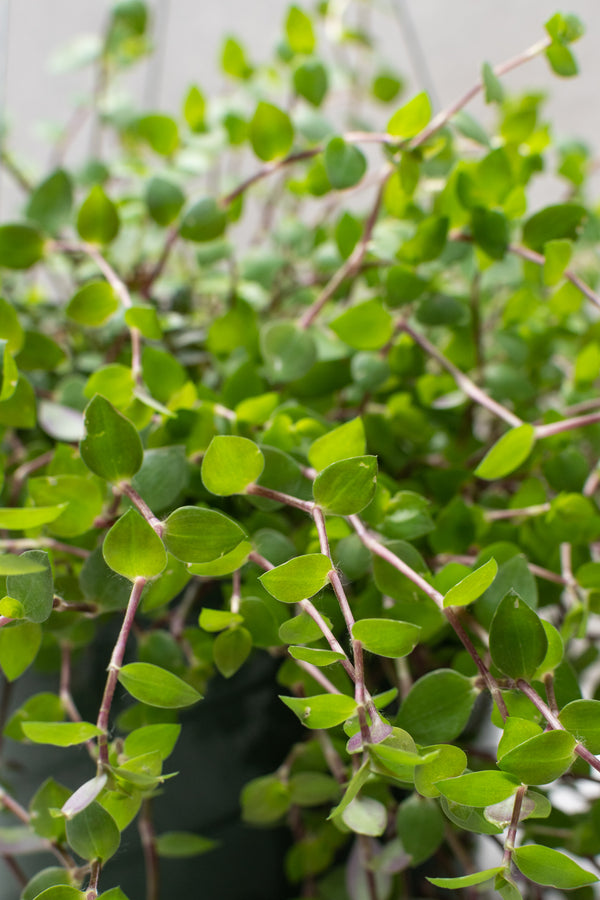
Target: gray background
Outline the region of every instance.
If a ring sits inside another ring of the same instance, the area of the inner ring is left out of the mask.
[[[462,94],[477,79],[482,61],[497,63],[518,53],[544,36],[543,22],[558,9],[554,0],[373,0],[372,15],[383,58],[409,77],[409,92],[429,88],[438,109]],[[35,178],[47,169],[50,140],[48,124],[65,123],[76,101],[86,96],[91,88],[91,69],[52,75],[51,59],[57,50],[79,35],[98,32],[111,5],[107,0],[0,0],[0,117],[9,123],[8,146]],[[142,107],[168,111],[178,108],[189,84],[198,83],[207,94],[219,90],[223,83],[217,69],[219,50],[225,33],[239,34],[253,59],[265,61],[279,36],[288,0],[153,0],[154,36],[157,52],[151,62],[138,67],[128,86]],[[550,92],[548,112],[558,136],[579,136],[595,147],[600,146],[598,91],[600,80],[600,5],[598,0],[573,0],[566,9],[581,16],[588,32],[575,48],[582,74],[577,79],[562,79],[552,76],[544,59],[537,59],[506,77],[508,88],[528,87]],[[18,198],[6,175],[0,177],[0,216],[14,211]],[[86,153],[83,139],[70,152],[75,155]],[[477,115],[483,108],[477,101],[469,108]],[[343,6],[348,0],[334,0]]]

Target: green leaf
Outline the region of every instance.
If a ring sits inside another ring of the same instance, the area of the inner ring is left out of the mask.
[[[448,217],[430,216],[420,222],[413,237],[403,243],[398,253],[402,261],[414,264],[430,261],[439,257],[446,246],[449,222]]]
[[[246,784],[241,793],[242,818],[246,822],[256,825],[269,825],[277,821],[288,811],[291,802],[289,786],[283,784],[280,779],[273,775],[268,775],[253,780]]]
[[[225,40],[221,55],[221,64],[224,72],[232,77],[243,80],[247,79],[251,75],[253,70],[247,60],[244,49],[240,43],[234,38],[230,36]]]
[[[344,516],[358,513],[370,503],[375,493],[377,474],[377,458],[373,456],[361,456],[332,463],[320,472],[313,483],[313,493],[315,501],[325,512]]]
[[[304,98],[311,104],[316,107],[320,106],[324,99],[327,93],[329,82],[327,70],[320,60],[307,60],[299,65],[294,71],[293,80],[294,89],[298,95]]]
[[[329,327],[348,345],[359,350],[378,350],[388,343],[393,333],[394,327],[394,321],[392,316],[379,299],[373,298],[350,307],[339,316],[329,323]]]
[[[562,638],[559,631],[550,623],[542,619],[542,624],[544,628],[548,642],[548,647],[544,658],[536,670],[533,676],[533,680],[541,680],[545,674],[552,672],[558,667],[562,660],[564,655],[564,646]]]
[[[282,642],[288,644],[303,644],[315,641],[322,637],[322,633],[319,627],[309,615],[304,612],[287,620],[279,628],[279,637]],[[325,623],[331,628],[332,622],[324,615]]]
[[[515,849],[512,854],[514,862],[523,875],[535,883],[566,890],[570,890],[597,882],[598,876],[581,867],[566,855],[556,850],[543,846],[530,844]]]
[[[249,134],[251,145],[257,157],[264,161],[269,161],[287,154],[293,144],[294,130],[290,118],[284,111],[269,103],[261,101],[258,105],[249,126]]]
[[[217,559],[204,563],[194,563],[188,564],[187,571],[192,575],[199,575],[203,577],[216,578],[231,574],[245,564],[252,549],[252,544],[248,541],[242,540],[235,548]]]
[[[42,235],[32,226],[19,223],[13,223],[0,226],[0,267],[18,270],[28,269],[41,260],[44,252],[44,241]]]
[[[363,456],[366,450],[366,441],[363,423],[361,419],[357,417],[326,433],[315,440],[311,445],[308,452],[308,458],[311,465],[319,471],[333,463],[347,458]]]
[[[120,887],[114,887],[103,893],[99,895],[98,900],[128,900],[128,898],[121,889]]]
[[[99,487],[95,481],[80,475],[65,475],[31,477],[28,482],[29,493],[36,504],[42,506],[53,501],[64,503],[66,507],[58,518],[52,521],[49,530],[52,534],[61,537],[69,537],[83,534],[93,527],[96,517],[101,514],[104,500]]]
[[[487,453],[475,471],[475,475],[486,480],[493,480],[502,478],[516,470],[529,456],[535,443],[535,427],[529,424],[524,424],[514,428],[501,437]]]
[[[594,754],[600,753],[600,700],[576,700],[567,704],[560,712],[559,718],[563,726],[590,750]]]
[[[424,800],[414,794],[407,798],[399,805],[396,820],[396,832],[402,843],[403,848],[411,857],[411,864],[416,867],[433,855],[444,839],[445,830],[444,823],[444,818],[437,803],[431,800]]]
[[[393,745],[389,742],[393,740],[395,744],[400,742],[397,736],[398,732],[402,733],[400,729],[394,729],[393,737],[388,739],[387,743],[370,744],[368,749],[372,759],[377,765],[376,770],[381,773],[390,774],[402,781],[409,781],[413,779],[416,768],[424,765],[430,760],[438,755],[436,751],[423,755],[418,752],[411,737],[410,744],[416,749],[407,749]]]
[[[45,551],[37,550],[30,550],[21,555],[44,567],[42,571],[11,575],[7,578],[6,587],[8,595],[20,603],[22,607],[24,617],[35,623],[41,623],[47,620],[52,611],[54,592],[53,576],[49,558]]]
[[[385,806],[379,801],[367,796],[356,796],[347,806],[342,813],[341,817],[344,823],[352,832],[373,837],[381,836],[385,831],[387,824],[387,811]]]
[[[454,778],[446,779],[436,782],[436,786],[442,795],[450,800],[465,806],[480,808],[497,803],[515,794],[521,784],[520,780],[502,772],[491,770],[485,771],[471,772]]]
[[[235,625],[240,625],[243,621],[243,616],[228,610],[216,609],[210,609],[205,607],[201,611],[199,618],[199,626],[204,630],[210,632],[218,632]]]
[[[40,527],[56,520],[65,510],[65,503],[57,505],[21,508],[13,507],[0,508],[0,528],[8,530],[26,530]],[[11,563],[5,557],[5,564],[9,569],[12,565],[18,571],[23,569],[23,564]],[[36,571],[32,567],[25,565],[25,571]],[[21,556],[21,560],[30,558]]]
[[[563,44],[557,41],[553,41],[545,50],[546,57],[554,73],[562,77],[571,77],[576,75],[580,72],[576,60],[570,49]]]
[[[291,803],[303,807],[318,806],[338,798],[340,793],[340,785],[333,777],[320,772],[306,772],[302,771],[291,776],[288,781]]]
[[[107,772],[103,772],[86,782],[77,789],[61,807],[61,814],[68,819],[79,813],[97,798],[106,785],[108,778]]]
[[[189,832],[177,831],[162,833],[156,837],[156,851],[160,857],[177,859],[180,858],[187,858],[200,855],[209,851],[216,847],[218,842]]]
[[[134,401],[135,381],[132,371],[129,367],[116,363],[112,363],[98,369],[91,374],[84,388],[84,395],[91,399],[97,394],[105,398],[120,412],[130,407]]]
[[[204,455],[201,471],[202,480],[207,490],[218,496],[228,496],[238,493],[243,493],[248,486],[257,480],[264,468],[264,457],[259,447],[252,441],[246,438],[230,435],[217,435],[212,440]]]
[[[575,759],[574,748],[577,742],[574,737],[566,732],[555,730],[536,735],[525,741],[506,753],[498,763],[500,769],[520,779],[522,783],[530,785],[538,785],[545,784],[555,781],[569,769]]]
[[[188,707],[202,699],[202,695],[191,686],[172,673],[158,666],[147,663],[131,663],[122,667],[119,672],[118,679],[131,696],[143,703],[155,707],[167,709],[172,709]]]
[[[287,603],[295,603],[311,597],[320,591],[328,582],[328,576],[332,569],[332,562],[326,555],[315,553],[296,557],[264,573],[259,579],[265,589],[278,600]]]
[[[357,703],[353,698],[343,694],[325,694],[308,697],[299,698],[283,696],[279,697],[298,717],[302,724],[311,729],[327,729],[340,724],[355,715]]]
[[[498,570],[498,565],[495,559],[492,557],[483,565],[463,579],[449,590],[444,597],[443,604],[444,608],[455,606],[466,606],[482,595],[493,582]]]
[[[24,341],[24,331],[14,308],[8,301],[0,296],[0,338],[7,341],[7,349],[12,354],[18,353],[22,348]]]
[[[172,753],[181,731],[181,726],[177,724],[159,724],[143,726],[134,730],[125,739],[123,746],[123,752],[130,758],[134,758],[148,752],[158,752],[162,760],[166,759]]]
[[[328,143],[325,149],[324,160],[327,175],[331,184],[334,189],[341,190],[352,187],[359,183],[367,169],[367,161],[361,150],[352,144],[346,143],[342,137],[334,137]]]
[[[76,292],[67,305],[65,312],[68,317],[79,324],[89,327],[99,327],[109,320],[119,307],[119,300],[112,287],[107,281],[92,281],[85,285]]]
[[[87,894],[67,884],[63,884],[59,883],[45,889],[40,893],[35,895],[35,900],[85,900]]]
[[[139,577],[152,578],[160,574],[167,564],[167,555],[163,542],[148,522],[135,509],[129,509],[112,527],[106,535],[103,546],[104,559],[112,570],[132,581]]]
[[[69,222],[73,200],[73,191],[71,179],[64,170],[57,169],[35,188],[31,194],[26,209],[26,216],[28,220],[38,225],[46,232],[54,234]]]
[[[542,251],[544,246],[547,242],[562,239],[574,240],[578,234],[578,230],[587,212],[583,206],[573,203],[564,203],[548,206],[536,213],[527,220],[523,227],[523,240],[525,244],[535,250]]]
[[[394,265],[388,270],[386,278],[387,292],[387,305],[394,307],[398,307],[417,299],[422,295],[427,286],[427,281],[417,275],[413,269],[407,266],[401,265]]]
[[[468,875],[456,877],[442,878],[435,878],[427,876],[427,880],[436,887],[453,890],[472,886],[484,883],[503,871],[506,868],[502,865]]]
[[[196,243],[202,243],[214,240],[224,233],[227,223],[227,214],[214,197],[205,197],[198,201],[185,213],[180,228],[181,237]]]
[[[152,340],[158,340],[162,337],[162,333],[156,309],[152,306],[147,304],[137,304],[125,310],[124,319],[129,328],[135,328],[145,337]],[[138,399],[143,399],[141,392],[137,392]],[[160,412],[166,412],[163,408]]]
[[[505,674],[515,679],[521,678],[530,679],[546,654],[548,642],[541,620],[525,601],[513,592],[509,592],[498,606],[490,627],[489,639],[490,653],[494,664]]]
[[[317,359],[317,350],[312,335],[291,322],[271,322],[261,329],[260,338],[261,351],[266,365],[269,378],[271,382],[288,382],[302,377],[310,371]]]
[[[206,563],[222,559],[241,543],[246,535],[239,524],[222,513],[216,510],[193,507],[181,507],[173,512],[164,523],[163,539],[167,548],[175,557],[189,563]]]
[[[103,862],[109,859],[118,849],[120,842],[120,832],[114,820],[99,803],[93,802],[81,812],[67,821],[66,827],[67,839],[70,845],[77,854],[87,860],[99,859]]]
[[[37,655],[42,639],[42,631],[38,623],[31,622],[24,622],[0,629],[0,668],[9,682],[16,680],[31,664]]]
[[[497,211],[477,207],[472,211],[471,226],[474,241],[487,255],[496,260],[503,259],[508,248],[510,236],[508,222],[504,214]]]
[[[164,156],[171,156],[179,146],[179,134],[177,125],[174,119],[168,115],[156,113],[150,113],[135,120],[131,129],[133,133],[144,140],[158,154]]]
[[[344,654],[340,652],[325,649],[311,648],[300,646],[291,646],[287,649],[293,659],[303,661],[319,667],[323,667],[328,666],[344,658]]]
[[[431,104],[427,94],[423,92],[413,98],[396,112],[388,122],[387,133],[405,139],[412,138],[422,131],[429,122],[432,114]]]
[[[564,43],[571,43],[580,39],[585,34],[585,27],[579,18],[573,14],[555,13],[545,24],[545,29],[552,39]]]
[[[106,194],[100,185],[94,185],[79,210],[77,220],[77,229],[81,238],[91,243],[108,244],[117,236],[120,226],[119,214],[114,203]]]
[[[542,734],[542,729],[538,724],[530,720],[521,718],[517,716],[510,715],[504,723],[504,731],[499,743],[497,753],[499,761],[509,752],[516,747],[533,737]]]
[[[397,719],[397,724],[408,731],[418,743],[434,743],[453,740],[460,734],[466,725],[472,710],[477,694],[470,680],[460,673],[447,669],[440,669],[425,675],[414,684],[405,699]]]
[[[462,749],[448,744],[435,744],[421,747],[421,753],[426,757],[435,754],[434,758],[425,762],[415,770],[414,778],[416,790],[424,797],[439,797],[440,793],[435,786],[438,781],[457,776],[462,774],[467,765],[467,757]]]
[[[409,654],[417,644],[421,630],[419,626],[413,624],[392,619],[379,618],[357,620],[352,629],[352,634],[355,639],[360,641],[365,649],[380,656],[392,658],[400,658]]]
[[[293,53],[305,54],[309,54],[313,52],[316,44],[316,41],[312,24],[310,17],[298,7],[294,5],[289,8],[285,23],[285,32],[288,44]]]
[[[544,246],[544,255],[545,259],[543,272],[545,285],[552,286],[556,285],[561,279],[565,270],[571,259],[573,248],[572,242],[564,239],[549,240]]]
[[[495,74],[490,64],[486,62],[482,68],[482,78],[484,86],[484,94],[486,103],[496,102],[501,103],[504,98],[504,90],[501,82]]]
[[[143,459],[143,449],[139,435],[133,424],[113,407],[110,402],[100,395],[95,395],[85,409],[85,426],[86,436],[80,444],[81,457],[90,470],[102,478],[115,483],[129,479],[140,469]]]
[[[170,225],[178,216],[185,202],[185,196],[180,188],[174,182],[155,175],[148,183],[145,198],[149,213],[153,220],[162,227]]]
[[[205,125],[206,103],[204,95],[196,85],[192,85],[189,89],[186,95],[183,107],[183,112],[184,118],[188,126],[193,133],[202,133],[205,129]]]
[[[53,866],[41,870],[28,882],[21,895],[20,900],[36,900],[45,891],[49,888],[57,886],[68,886],[71,891],[75,890],[72,886],[68,871],[64,867]],[[59,895],[55,900],[72,900],[74,894]],[[84,900],[85,895],[77,890],[77,899]]]
[[[9,398],[0,402],[0,425],[16,428],[33,428],[36,424],[36,397],[30,382],[21,374],[15,390]]]
[[[91,723],[85,722],[57,722],[53,723],[43,722],[23,722],[22,728],[27,738],[35,743],[49,744],[61,747],[66,747],[84,743],[102,733],[101,729]]]
[[[213,645],[213,657],[216,668],[225,678],[229,678],[237,672],[250,654],[252,647],[252,637],[246,628],[239,626],[222,631],[216,638]]]

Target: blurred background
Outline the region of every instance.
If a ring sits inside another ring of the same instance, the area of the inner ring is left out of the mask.
[[[77,54],[88,52],[107,19],[111,3],[107,0],[0,0],[0,118],[8,128],[10,149],[35,177],[48,169],[48,149],[58,129],[72,117],[74,106],[93,90],[93,67],[67,71]],[[498,63],[522,51],[544,35],[543,24],[557,9],[556,0],[451,0],[373,0],[362,5],[378,38],[381,59],[407,77],[407,94],[428,89],[435,108],[442,108],[467,90],[477,78],[483,61]],[[209,96],[222,90],[225,81],[217,66],[224,37],[230,33],[240,37],[252,61],[266,61],[278,39],[289,0],[221,0],[217,3],[194,0],[150,0],[155,53],[132,72],[127,87],[139,108],[173,112],[180,107],[187,87],[194,82]],[[542,57],[502,79],[510,91],[527,87],[549,93],[548,113],[558,137],[579,137],[595,147],[600,147],[600,108],[597,97],[600,80],[600,5],[597,0],[574,0],[561,11],[579,14],[588,30],[575,49],[581,72],[577,79],[560,79],[552,75]],[[5,175],[0,175],[0,216],[14,211],[18,197]],[[87,153],[85,127],[69,151],[71,163]],[[488,113],[476,102],[468,108],[472,114]],[[331,0],[342,8],[352,0]]]

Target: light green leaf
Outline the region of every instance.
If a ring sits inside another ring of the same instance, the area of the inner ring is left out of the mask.
[[[293,143],[294,131],[292,123],[287,113],[270,103],[260,101],[250,123],[249,130],[250,142],[257,157],[266,162],[285,155],[290,149]]]
[[[204,630],[210,632],[218,632],[235,625],[240,625],[243,621],[243,616],[228,610],[205,608],[201,610],[199,618],[199,626]]]
[[[150,113],[135,120],[131,128],[132,133],[141,138],[158,154],[164,156],[171,156],[177,148],[179,143],[179,134],[177,125],[174,119],[168,115],[156,113]]]
[[[32,226],[19,223],[0,225],[0,267],[18,270],[27,269],[34,265],[42,258],[44,251],[44,243],[42,235]]]
[[[241,791],[242,820],[255,825],[269,825],[279,820],[288,810],[291,802],[289,786],[283,784],[280,779],[273,775],[267,775],[248,782]]]
[[[92,528],[96,517],[101,514],[104,500],[102,493],[97,483],[89,478],[79,475],[61,474],[63,475],[42,476],[28,479],[28,490],[35,503],[42,506],[53,501],[63,503],[67,506],[59,517],[50,524],[49,533],[61,537],[69,537],[82,534]]]
[[[554,286],[560,281],[566,268],[570,262],[573,250],[573,246],[571,241],[562,239],[556,239],[545,242],[544,249],[544,255],[545,259],[543,271],[544,283],[549,286]]]
[[[206,103],[204,95],[196,85],[192,85],[189,89],[186,95],[183,107],[183,114],[186,122],[191,131],[195,133],[202,133],[205,129],[205,123]]]
[[[24,530],[36,528],[52,522],[59,517],[65,509],[66,504],[62,503],[57,505],[47,506],[19,508],[17,507],[0,508],[0,528],[8,530]],[[15,569],[20,569],[23,567],[15,564]],[[7,567],[11,567],[12,563],[6,562]],[[33,571],[30,567],[27,571]]]
[[[296,603],[311,597],[322,589],[328,582],[328,577],[332,567],[331,560],[323,554],[315,553],[296,557],[264,573],[259,579],[265,589],[277,599],[286,603]]]
[[[72,886],[68,871],[64,867],[53,866],[41,870],[28,882],[21,895],[20,900],[36,900],[45,891],[49,888],[57,886],[67,886],[71,892],[75,890]],[[73,900],[73,893],[55,895],[55,900]],[[85,896],[82,892],[76,891],[76,900],[84,900]],[[49,899],[52,900],[52,894]]]
[[[117,236],[120,225],[119,215],[116,207],[112,200],[108,197],[100,185],[94,185],[79,210],[77,220],[77,229],[81,238],[91,243],[108,244]]]
[[[503,772],[492,770],[467,773],[454,778],[446,779],[436,782],[436,786],[442,795],[453,801],[462,805],[482,808],[499,802],[515,794],[521,784],[520,780]]]
[[[125,739],[123,746],[123,751],[127,757],[134,758],[148,752],[158,752],[162,760],[166,759],[172,752],[174,748],[181,731],[181,726],[177,724],[162,723],[160,724],[143,726],[132,731]]]
[[[352,144],[348,143],[341,137],[334,137],[328,143],[325,149],[324,160],[327,175],[333,188],[343,190],[354,186],[360,182],[367,169],[367,161],[361,150]]]
[[[243,493],[246,487],[257,480],[264,468],[264,457],[259,447],[252,441],[246,438],[228,435],[218,435],[213,438],[203,458],[201,474],[204,485],[211,493],[221,496],[227,496],[238,493]]]
[[[348,805],[341,814],[341,818],[346,826],[355,833],[375,837],[381,836],[385,831],[387,823],[387,811],[385,806],[380,802],[368,796],[356,796]]]
[[[573,700],[567,704],[558,715],[563,726],[580,741],[594,754],[600,753],[600,700]]]
[[[348,345],[359,350],[377,350],[383,347],[390,339],[393,333],[394,325],[393,317],[384,307],[379,299],[375,298],[360,303],[350,307],[339,316],[329,323],[329,327]]]
[[[366,449],[366,441],[363,423],[361,419],[357,417],[330,431],[316,439],[311,445],[308,452],[308,458],[311,465],[319,471],[333,463],[345,459],[364,456]]]
[[[162,337],[162,333],[156,309],[153,306],[137,304],[126,310],[124,315],[125,321],[129,328],[135,328],[145,337],[152,340],[158,340]],[[141,394],[136,395],[141,398]]]
[[[218,842],[189,832],[174,832],[162,833],[156,837],[156,851],[160,857],[177,859],[180,858],[187,858],[200,855],[211,850],[217,846]]]
[[[565,203],[548,206],[531,216],[525,223],[523,229],[523,240],[525,244],[535,250],[541,251],[547,242],[562,239],[574,240],[577,236],[579,227],[587,213],[583,206],[573,203]]]
[[[313,53],[316,43],[315,35],[310,17],[302,10],[297,6],[294,5],[289,8],[285,23],[285,32],[288,44],[293,53],[306,54]]]
[[[464,578],[460,582],[450,589],[444,597],[443,604],[444,608],[454,606],[466,606],[482,595],[492,583],[497,573],[498,567],[496,560],[492,557],[482,566],[475,571]]]
[[[427,880],[436,887],[453,890],[485,883],[504,870],[504,865],[492,868],[468,875],[456,877],[444,878],[437,878],[427,877]]]
[[[289,646],[288,651],[292,658],[306,662],[319,667],[328,666],[341,659],[345,658],[343,653],[331,650],[323,649],[311,648],[300,646]]]
[[[339,804],[329,813],[328,820],[341,816],[345,810],[357,795],[370,776],[370,762],[367,758],[354,773],[348,784],[343,797]]]
[[[563,44],[557,41],[553,41],[545,50],[545,54],[554,73],[562,77],[571,77],[576,75],[580,72],[576,60],[570,49]]]
[[[555,730],[533,736],[506,753],[498,763],[499,768],[519,779],[522,783],[530,785],[539,785],[551,783],[562,776],[571,766],[575,758],[574,748],[577,742],[575,738],[567,732]]]
[[[6,587],[8,595],[20,603],[22,607],[24,617],[35,623],[41,623],[47,620],[52,611],[54,592],[54,583],[52,571],[48,555],[45,551],[37,550],[30,550],[21,555],[44,567],[42,571],[7,576]]]
[[[392,658],[398,658],[408,655],[417,644],[421,630],[419,626],[413,624],[392,619],[379,618],[357,620],[352,629],[352,634],[355,639],[360,641],[365,649],[380,656]]]
[[[567,890],[573,889],[598,882],[598,876],[581,867],[566,855],[556,850],[540,845],[531,844],[514,849],[512,856],[513,860],[523,875],[535,883]]]
[[[282,642],[288,644],[306,644],[317,640],[322,637],[322,633],[319,627],[309,615],[304,612],[287,620],[279,628],[279,637]],[[332,624],[328,617],[324,616],[325,623],[331,628]]]
[[[235,548],[217,559],[209,562],[188,564],[188,572],[193,575],[198,575],[202,577],[212,578],[221,577],[230,574],[240,568],[245,564],[252,549],[252,544],[248,541],[242,540]]]
[[[29,667],[36,657],[41,644],[42,632],[40,625],[34,622],[25,622],[3,627],[0,631],[0,668],[9,682],[15,681]],[[2,614],[8,616],[8,611]]]
[[[369,753],[374,761],[381,765],[377,770],[391,773],[401,780],[410,780],[416,768],[425,765],[430,761],[438,756],[437,751],[423,754],[415,750],[405,749],[385,743],[369,744]]]
[[[98,327],[104,324],[119,308],[119,300],[112,286],[107,281],[93,281],[86,284],[76,292],[67,305],[65,312],[68,317],[79,324],[89,327]]]
[[[490,654],[495,665],[505,674],[513,678],[530,678],[544,658],[548,647],[548,640],[540,619],[535,612],[515,592],[510,592],[499,604],[491,624],[489,636]]]
[[[244,541],[246,535],[240,525],[235,521],[217,510],[186,506],[175,510],[164,522],[163,539],[167,548],[175,557],[189,563],[200,564],[222,560]]]
[[[389,134],[405,139],[414,137],[425,128],[431,118],[432,112],[430,100],[426,93],[422,92],[414,97],[393,115],[388,123],[387,130]]]
[[[252,68],[246,59],[246,55],[243,47],[234,37],[228,36],[224,43],[221,55],[221,64],[224,72],[232,77],[244,80],[248,78],[252,73]]]
[[[279,697],[298,717],[303,725],[311,729],[330,728],[340,724],[355,715],[357,703],[353,698],[343,694],[325,694],[301,698],[283,696]]]
[[[482,479],[491,480],[502,478],[516,470],[529,456],[535,443],[535,427],[529,424],[524,424],[514,428],[501,437],[488,452],[475,471],[475,475]]]
[[[185,196],[176,183],[156,175],[149,182],[146,188],[145,198],[149,214],[156,223],[163,227],[170,225],[178,216],[185,202]]]
[[[229,678],[237,672],[250,654],[252,647],[252,637],[246,628],[239,626],[226,629],[217,636],[213,645],[213,657],[216,668],[225,678]]]
[[[112,857],[120,845],[120,832],[114,820],[99,803],[94,802],[68,821],[66,826],[67,838],[70,845],[77,854],[87,860],[99,859],[103,862]]]
[[[313,493],[315,501],[325,512],[344,516],[358,513],[370,503],[375,493],[377,473],[377,458],[373,456],[361,456],[332,463],[320,472],[313,484]]]
[[[498,745],[497,752],[498,760],[500,760],[508,753],[512,750],[535,736],[542,734],[542,728],[536,723],[530,720],[521,718],[517,716],[510,715],[504,723],[504,731]]]
[[[496,102],[501,103],[504,98],[504,90],[501,82],[495,74],[490,64],[486,62],[482,68],[482,78],[484,85],[484,94],[486,103]]]
[[[160,574],[167,564],[167,553],[162,540],[148,522],[135,509],[129,509],[112,527],[106,535],[103,546],[104,559],[112,570],[132,581],[139,577],[152,578]]]
[[[133,424],[114,408],[110,402],[100,395],[96,395],[87,406],[85,412],[85,426],[86,436],[80,444],[80,451],[82,458],[90,470],[102,478],[115,483],[130,479],[141,467],[143,459],[143,449],[139,435]]]
[[[61,747],[72,746],[83,743],[101,734],[101,729],[91,723],[85,722],[56,722],[52,723],[44,722],[22,722],[22,728],[27,738],[35,743],[49,744]]]
[[[56,884],[47,888],[40,893],[35,895],[35,900],[85,900],[87,894],[68,884]]]
[[[24,555],[19,556],[10,554],[0,554],[0,576],[25,574],[43,571],[46,567],[43,563]]]
[[[158,666],[147,663],[131,663],[122,667],[119,672],[118,679],[128,692],[137,700],[150,706],[168,709],[182,708],[190,706],[202,699],[202,695],[191,686],[172,673]]]
[[[302,377],[310,371],[317,359],[317,349],[312,335],[291,322],[270,322],[261,329],[260,338],[261,351],[266,364],[270,381],[277,383],[286,383]]]

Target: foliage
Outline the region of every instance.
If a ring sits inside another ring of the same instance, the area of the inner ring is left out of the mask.
[[[5,689],[39,660],[52,690],[21,699],[1,723],[7,741],[89,752],[89,779],[72,793],[50,776],[25,806],[13,793],[6,773],[0,801],[14,827],[1,829],[1,853],[19,876],[18,855],[36,848],[56,856],[23,887],[23,899],[125,898],[111,880],[111,859],[136,816],[149,861],[147,898],[157,898],[152,860],[211,852],[212,836],[173,831],[154,836],[148,800],[170,787],[163,767],[179,738],[178,709],[194,709],[218,678],[232,678],[252,655],[268,653],[281,661],[274,691],[308,731],[274,772],[263,772],[241,792],[242,817],[256,827],[288,822],[296,840],[284,863],[296,893],[328,900],[429,896],[433,887],[461,890],[480,884],[503,898],[536,897],[539,884],[585,897],[598,872],[598,800],[585,788],[600,769],[600,696],[596,669],[600,587],[598,486],[600,341],[595,247],[600,222],[584,191],[591,158],[581,144],[553,144],[540,93],[506,97],[500,76],[541,53],[560,77],[577,73],[571,45],[583,33],[578,19],[557,14],[546,25],[547,36],[507,64],[485,65],[476,89],[434,118],[426,93],[399,101],[402,79],[378,61],[369,36],[325,2],[314,12],[291,5],[274,60],[258,66],[234,36],[224,42],[220,65],[232,89],[218,101],[191,85],[176,115],[119,106],[108,88],[148,52],[148,14],[143,2],[119,2],[91,59],[100,74],[93,110],[96,134],[109,133],[119,153],[72,169],[64,161],[32,184],[6,149],[2,162],[28,192],[21,219],[0,225],[1,448],[4,474],[0,513],[0,659]],[[120,623],[94,721],[83,721],[71,690],[72,674],[107,623]],[[565,199],[535,211],[527,195],[542,171],[558,175]],[[475,871],[473,835],[501,846],[496,866]],[[491,135],[462,108],[481,91],[496,121]],[[556,808],[554,786],[565,782],[578,794],[577,814]],[[481,752],[482,734],[490,735],[490,719],[498,731],[492,754]],[[332,55],[328,43],[336,33],[347,54]],[[124,695],[131,705],[118,717],[114,701]],[[58,157],[74,136],[68,129],[59,141]]]

